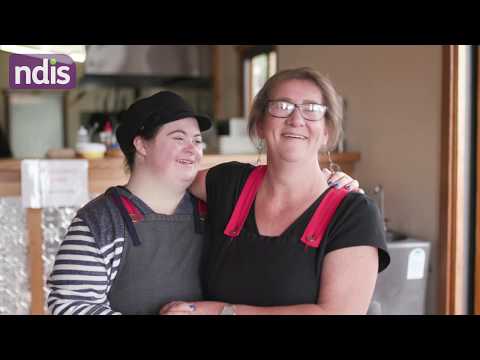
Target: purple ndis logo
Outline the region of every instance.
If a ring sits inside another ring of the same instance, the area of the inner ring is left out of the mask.
[[[11,89],[73,89],[76,85],[76,67],[74,62],[69,56],[61,54],[33,54],[29,55],[19,54],[11,54],[9,60],[9,84]]]

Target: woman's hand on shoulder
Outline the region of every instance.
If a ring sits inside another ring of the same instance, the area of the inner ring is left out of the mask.
[[[364,194],[365,192],[360,186],[359,182],[343,172],[338,172],[332,173],[329,169],[325,168],[322,170],[327,179],[328,185],[339,189],[343,188],[349,191],[358,192]]]

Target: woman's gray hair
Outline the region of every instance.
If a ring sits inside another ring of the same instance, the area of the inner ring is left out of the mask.
[[[343,117],[343,105],[342,100],[329,79],[312,68],[306,67],[284,70],[277,73],[267,80],[265,84],[254,99],[251,111],[248,120],[248,132],[251,139],[255,144],[258,140],[257,129],[258,124],[264,121],[268,103],[273,89],[282,83],[291,80],[305,80],[310,81],[318,87],[324,99],[324,103],[327,107],[327,111],[325,115],[326,125],[329,136],[326,148],[320,150],[325,151],[334,150],[343,135],[342,123]]]

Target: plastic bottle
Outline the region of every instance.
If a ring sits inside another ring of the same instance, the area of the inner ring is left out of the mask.
[[[77,144],[84,143],[88,143],[89,141],[89,137],[87,129],[82,125],[79,129],[77,133]]]
[[[112,142],[112,136],[113,134],[111,122],[107,121],[104,126],[104,128],[102,132],[100,132],[100,141],[109,148],[111,146]]]

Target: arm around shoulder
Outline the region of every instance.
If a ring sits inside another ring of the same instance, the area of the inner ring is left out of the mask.
[[[200,199],[205,202],[207,201],[206,181],[206,177],[208,172],[208,168],[207,170],[203,170],[199,171],[195,179],[189,189],[192,194],[197,198]]]

